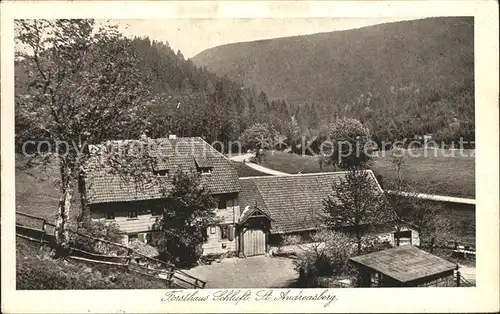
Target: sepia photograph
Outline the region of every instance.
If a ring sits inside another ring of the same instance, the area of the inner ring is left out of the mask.
[[[474,15],[438,16],[407,16],[330,17],[120,18],[13,18],[12,133],[11,146],[13,150],[12,205],[15,209],[15,271],[14,290],[162,290],[162,302],[215,300],[237,302],[250,300],[251,289],[259,289],[255,300],[320,300],[328,305],[351,288],[445,288],[476,288],[477,183],[476,179],[477,77],[476,19]],[[2,153],[2,201],[5,196],[4,157]],[[2,99],[2,134],[5,127]],[[210,296],[202,291],[216,291]]]

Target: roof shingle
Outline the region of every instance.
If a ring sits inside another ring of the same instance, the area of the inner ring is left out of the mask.
[[[394,248],[358,256],[351,258],[353,262],[366,266],[401,282],[409,282],[418,279],[430,276],[435,275],[455,269],[456,265],[448,261],[419,249],[411,245],[405,245]]]
[[[332,183],[346,176],[346,172],[331,172],[326,173],[278,176],[254,177],[240,178],[240,183],[242,188],[239,198],[241,207],[258,205],[256,206],[267,214],[274,220],[271,223],[271,233],[289,233],[316,229],[319,227],[324,216],[323,206],[323,200],[332,193]],[[371,171],[366,170],[370,172],[376,186],[379,187],[375,177]]]
[[[88,204],[115,202],[123,202],[163,198],[172,188],[171,176],[178,170],[189,172],[196,171],[195,158],[201,159],[213,166],[211,173],[201,176],[201,184],[210,190],[212,194],[219,194],[239,192],[241,188],[238,179],[237,173],[230,161],[202,139],[198,137],[183,137],[174,139],[154,139],[160,148],[157,153],[162,157],[158,163],[152,167],[156,170],[169,170],[169,177],[156,178],[149,183],[129,176],[114,173],[109,167],[87,168],[85,183],[86,195]]]

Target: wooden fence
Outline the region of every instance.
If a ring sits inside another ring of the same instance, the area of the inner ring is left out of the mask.
[[[419,247],[423,247],[430,248],[432,244],[432,249],[442,249],[451,251],[452,255],[458,257],[475,257],[476,253],[475,243],[464,242],[455,240],[453,241],[447,241],[444,243],[440,243],[436,244],[429,242],[421,242]]]
[[[87,235],[74,231],[68,230],[71,235],[76,238],[81,237],[97,242],[104,246],[103,251],[109,251],[104,247],[114,248],[116,255],[89,252],[81,248],[69,247],[65,252],[69,259],[90,263],[103,264],[126,267],[131,271],[166,280],[170,287],[190,289],[201,289],[205,288],[206,282],[187,273],[178,269],[172,264],[145,255],[127,246]],[[20,212],[16,212],[16,236],[33,241],[54,246],[56,245],[55,232],[55,225],[43,218]]]

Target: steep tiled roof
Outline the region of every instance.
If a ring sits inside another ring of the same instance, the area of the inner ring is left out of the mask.
[[[113,173],[110,167],[87,167],[85,185],[88,204],[115,202],[121,202],[143,200],[163,198],[172,187],[171,179],[173,174],[179,169],[189,172],[196,171],[195,157],[213,166],[211,173],[202,175],[201,180],[202,185],[209,189],[212,194],[218,194],[240,192],[240,187],[237,174],[231,162],[202,139],[198,137],[185,138],[159,139],[152,140],[158,144],[158,153],[162,158],[153,166],[153,170],[169,170],[169,177],[156,177],[152,182],[144,182],[148,180],[135,180],[129,176]]]
[[[210,160],[210,159],[204,157],[200,157],[196,156],[197,157],[194,157],[195,162],[197,167],[201,168],[208,167],[213,167],[213,163]]]
[[[394,248],[358,256],[351,258],[353,262],[375,270],[385,275],[395,279],[401,282],[407,282],[453,270],[456,266],[452,263],[448,261],[419,249],[411,245],[405,245]]]
[[[255,206],[264,212],[269,215],[270,214],[262,197],[260,193],[254,180],[247,180],[244,178],[240,178],[240,184],[242,189],[239,194],[239,203],[242,212],[246,206],[255,207]]]
[[[252,177],[240,178],[240,183],[242,187],[240,194],[240,206],[243,208],[249,205],[254,207],[256,202],[258,208],[266,212],[273,220],[271,223],[271,233],[286,233],[317,229],[323,216],[323,200],[332,193],[332,183],[346,176],[346,172],[332,172],[327,173],[280,176]],[[368,170],[374,181],[374,187],[382,192],[372,172]]]

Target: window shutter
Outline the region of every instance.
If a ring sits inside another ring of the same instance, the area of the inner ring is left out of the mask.
[[[233,225],[229,225],[228,228],[228,239],[229,241],[233,241],[234,237],[234,227]]]

